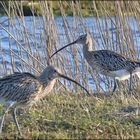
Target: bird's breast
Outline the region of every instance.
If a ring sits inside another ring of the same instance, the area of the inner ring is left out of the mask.
[[[53,88],[55,84],[56,80],[55,78],[54,80],[53,80],[49,82],[48,83],[48,84],[40,88],[39,94],[38,95],[35,100],[38,100],[45,97]],[[43,88],[43,89],[42,90],[42,88]]]
[[[123,69],[121,70],[119,70],[110,72],[110,75],[111,73],[112,77],[116,77],[114,78],[120,80],[125,80],[129,78],[130,78],[130,72],[126,71],[128,70]],[[138,75],[136,76],[140,77],[140,72],[136,71],[134,71],[133,70],[132,75]]]

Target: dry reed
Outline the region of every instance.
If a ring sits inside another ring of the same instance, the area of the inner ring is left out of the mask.
[[[135,60],[139,57],[140,54],[138,53],[139,47],[139,42],[137,37],[133,32],[134,29],[139,31],[140,27],[140,23],[139,12],[138,6],[140,6],[138,1],[102,1],[90,1],[88,5],[88,9],[93,16],[90,17],[90,24],[88,24],[88,18],[84,18],[82,15],[82,6],[80,1],[72,1],[70,2],[61,0],[56,2],[60,9],[61,16],[57,17],[54,16],[52,6],[52,1],[39,1],[38,4],[41,11],[41,16],[34,16],[34,4],[31,0],[31,9],[33,16],[28,17],[24,17],[23,6],[24,1],[8,1],[8,8],[4,1],[0,2],[4,9],[7,16],[5,19],[0,21],[0,31],[5,32],[7,36],[8,46],[3,46],[2,43],[4,36],[0,33],[0,51],[1,61],[0,68],[3,69],[3,73],[1,73],[1,76],[6,75],[15,71],[26,71],[37,74],[46,66],[47,66],[47,62],[50,55],[59,48],[68,43],[72,41],[76,38],[81,34],[86,32],[90,32],[93,37],[94,45],[93,47],[95,50],[100,49],[109,49],[117,52],[131,58]],[[76,45],[70,47],[70,49],[63,50],[63,52],[58,54],[54,57],[50,63],[61,68],[62,72],[72,77],[79,82],[80,82],[90,90],[95,92],[101,92],[105,90],[111,90],[112,83],[110,79],[101,76],[92,71],[86,62],[81,53],[81,48]],[[58,83],[55,89],[57,92],[58,86],[65,89],[69,84],[69,91],[76,90],[77,88],[76,86],[65,81],[61,81],[61,83]],[[72,17],[67,17],[66,15],[65,6],[67,5],[72,13]],[[9,53],[10,63],[6,63],[7,59],[3,52],[7,48]],[[124,8],[131,13],[133,14],[132,24],[130,21],[131,16],[126,16],[125,14]],[[113,17],[111,14],[105,7],[111,7],[113,10]],[[131,27],[134,21],[137,27]],[[101,7],[101,11],[98,10],[98,5],[102,6]],[[92,85],[88,84],[93,81]],[[115,32],[111,32],[112,29]],[[14,48],[12,43],[14,42]],[[105,88],[102,88],[103,84]],[[104,15],[102,17],[99,15]]]

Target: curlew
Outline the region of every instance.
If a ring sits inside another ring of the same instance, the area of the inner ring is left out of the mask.
[[[18,72],[0,79],[0,103],[4,105],[6,107],[1,119],[0,130],[0,134],[2,131],[3,124],[5,117],[6,113],[10,110],[12,113],[13,119],[16,125],[18,131],[20,135],[22,135],[16,116],[16,109],[19,108],[30,106],[36,102],[40,99],[46,96],[52,89],[55,83],[57,78],[61,77],[73,82],[76,84],[77,84],[86,91],[88,95],[90,95],[88,91],[80,84],[72,79],[62,74],[61,73],[60,71],[52,66],[49,66],[44,69],[44,71],[38,77],[33,75],[29,73],[18,73]]]
[[[88,33],[80,36],[79,37],[79,38],[73,42],[61,48],[54,53],[50,58],[60,51],[69,46],[76,43],[81,44],[83,47],[83,54],[86,60],[93,70],[103,75],[108,76],[114,79],[114,85],[112,93],[113,91],[114,93],[117,87],[117,80],[119,81],[129,79],[130,77],[129,90],[130,92],[132,89],[132,76],[135,74],[137,74],[140,79],[140,62],[132,61],[129,59],[119,54],[109,50],[93,50],[92,45],[92,39],[89,33]]]

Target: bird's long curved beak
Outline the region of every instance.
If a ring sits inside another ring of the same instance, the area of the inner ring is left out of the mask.
[[[92,96],[91,95],[86,88],[81,85],[81,84],[70,78],[62,74],[58,73],[60,77],[61,77],[68,80],[73,82],[78,85],[85,90],[88,96]]]
[[[71,45],[76,43],[76,41],[73,42],[68,44],[58,50],[49,57],[50,60],[56,53],[57,53],[67,47]]]

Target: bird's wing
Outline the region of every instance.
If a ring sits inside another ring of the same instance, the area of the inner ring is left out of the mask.
[[[100,51],[95,51],[93,56],[91,57],[95,57],[93,58],[95,62],[96,60],[96,64],[100,66],[102,68],[108,71],[116,71],[122,69],[128,69],[129,65],[131,65],[131,63],[129,63],[127,59],[121,55],[116,53],[112,51],[106,50],[98,50]]]
[[[40,81],[37,81],[36,77],[28,73],[14,73],[14,74],[7,76],[1,79],[0,80],[0,98],[2,98],[6,100],[17,101],[19,101],[17,102],[27,100],[32,96],[34,96],[37,92],[37,91],[41,85],[39,82]]]

